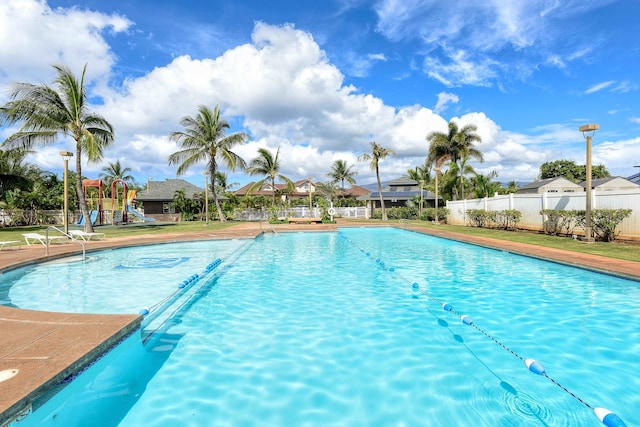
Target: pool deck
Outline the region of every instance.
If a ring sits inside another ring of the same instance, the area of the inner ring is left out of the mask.
[[[138,315],[102,315],[55,313],[18,309],[0,306],[0,427],[4,427],[30,410],[32,402],[45,392],[69,376],[81,370],[125,337],[138,330],[142,318]],[[640,262],[618,260],[610,258],[450,232],[443,230],[389,222],[376,224],[347,221],[336,225],[318,224],[283,224],[268,226],[256,223],[240,224],[227,229],[189,233],[167,233],[139,236],[116,237],[84,243],[87,251],[106,248],[169,242],[222,239],[252,239],[263,233],[276,233],[308,231],[334,231],[338,227],[355,227],[380,225],[393,226],[427,234],[553,261],[640,280]],[[0,250],[0,273],[7,268],[32,264],[64,256],[81,254],[81,249],[77,244],[50,245],[48,257],[42,245],[22,246],[18,249]]]

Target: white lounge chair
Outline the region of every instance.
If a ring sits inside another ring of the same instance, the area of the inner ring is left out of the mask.
[[[66,236],[55,235],[53,236],[47,236],[37,233],[26,233],[22,234],[26,242],[29,246],[36,243],[40,243],[44,246],[48,245],[47,244],[47,239],[50,244],[55,243],[66,243],[68,239]]]
[[[5,246],[8,248],[14,248],[14,250],[16,250],[20,249],[20,241],[0,241],[0,250],[2,250]]]
[[[97,240],[101,240],[106,238],[105,233],[95,232],[86,232],[82,230],[69,230],[69,234],[75,238],[80,239],[84,241]]]

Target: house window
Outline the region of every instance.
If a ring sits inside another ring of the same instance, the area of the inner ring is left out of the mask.
[[[167,214],[170,213],[170,202],[163,202],[163,213]]]
[[[574,192],[574,190],[564,190],[565,193]]]
[[[559,190],[555,190],[551,189],[553,190],[548,190],[548,192],[553,193],[557,193],[558,191]]]

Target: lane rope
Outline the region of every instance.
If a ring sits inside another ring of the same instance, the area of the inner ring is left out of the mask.
[[[562,390],[567,393],[583,405],[592,411],[601,423],[608,427],[628,427],[621,418],[610,410],[606,408],[592,406],[573,392],[553,378],[548,375],[543,365],[535,359],[529,358],[525,358],[501,342],[483,329],[474,322],[471,316],[457,312],[451,303],[441,300],[420,287],[418,283],[410,280],[397,271],[393,266],[387,268],[384,261],[376,257],[375,262],[378,266],[387,270],[411,286],[413,292],[419,292],[428,298],[441,306],[443,310],[455,314],[464,324],[472,327],[478,331],[505,350],[522,361],[528,370],[538,375],[545,377]],[[371,253],[367,251],[341,233],[338,234],[356,248],[368,258],[372,259]]]

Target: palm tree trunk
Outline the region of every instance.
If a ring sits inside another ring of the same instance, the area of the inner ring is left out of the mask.
[[[212,193],[213,195],[214,201],[218,214],[219,218],[221,222],[226,222],[226,218],[225,218],[220,205],[219,200],[216,193],[215,188]]]
[[[83,191],[82,184],[81,159],[82,152],[78,145],[76,152],[76,186],[78,198],[79,207],[84,221],[84,232],[94,232],[93,225],[89,213],[87,202]]]
[[[275,178],[273,178],[271,179],[272,189],[272,207],[275,207]]]
[[[388,221],[383,197],[382,194],[381,179],[380,181],[379,170],[377,163],[376,166],[376,173],[378,189],[382,212],[382,221]]]

